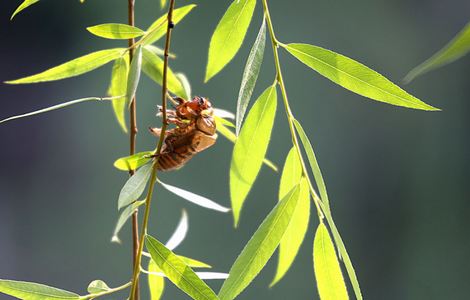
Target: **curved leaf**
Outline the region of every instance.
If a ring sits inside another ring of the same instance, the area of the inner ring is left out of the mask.
[[[136,27],[129,25],[125,24],[113,23],[108,23],[87,27],[87,30],[91,33],[99,37],[110,39],[128,39],[138,37],[144,35],[145,33],[144,31]]]
[[[185,74],[181,73],[176,73],[175,75],[178,80],[180,81],[182,88],[184,92],[184,99],[188,99],[188,100],[192,98],[191,95],[191,86],[189,81]]]
[[[432,70],[450,63],[462,57],[467,54],[470,50],[470,23],[468,23],[451,41],[440,50],[431,57],[416,67],[407,74],[404,79],[405,83],[408,83],[418,76],[419,76]]]
[[[110,289],[110,288],[104,281],[100,280],[94,280],[88,285],[87,290],[89,293],[94,294],[103,292],[111,290]]]
[[[297,204],[299,196],[299,187],[298,185],[288,193],[275,207],[266,218],[254,234],[234,263],[229,273],[229,277],[224,283],[219,293],[220,300],[230,300],[234,299],[245,289],[264,267],[276,249],[279,244],[281,239],[288,227]]]
[[[80,299],[80,295],[60,289],[55,288],[51,287],[41,284],[21,281],[5,280],[0,280],[0,292],[20,299],[31,300],[61,300]]]
[[[345,300],[349,299],[345,283],[343,278],[338,260],[336,255],[334,246],[327,229],[323,223],[320,223],[315,235],[313,250],[314,269],[317,283],[317,286],[321,300]]]
[[[180,255],[177,256],[187,265],[192,268],[212,268],[212,266],[198,260],[197,260]]]
[[[128,77],[129,63],[128,55],[125,57],[121,57],[115,60],[112,71],[111,80],[108,90],[108,95],[112,97],[118,97],[126,94],[126,89]],[[126,98],[123,96],[122,98],[116,99],[112,102],[112,106],[114,114],[120,126],[125,133],[127,133],[127,126],[125,117],[126,107]]]
[[[153,155],[153,151],[143,151],[145,152],[140,152],[133,155],[124,157],[117,159],[114,163],[114,167],[120,170],[125,171],[135,170],[149,162],[152,158],[148,156]]]
[[[150,293],[150,300],[160,300],[162,295],[163,295],[165,282],[164,281],[164,277],[153,274],[151,273],[161,273],[162,271],[152,259],[150,259],[149,262],[148,268],[149,272],[148,277],[148,282]]]
[[[133,58],[130,64],[129,74],[128,77],[126,91],[126,103],[131,104],[134,100],[135,94],[137,90],[140,79],[142,64],[142,46],[138,46],[135,50]]]
[[[182,215],[182,216],[178,225],[176,229],[170,238],[165,245],[168,249],[173,250],[180,245],[183,240],[185,239],[188,229],[188,217],[186,212],[183,208]]]
[[[111,241],[116,243],[120,243],[121,242],[118,236],[119,233],[122,228],[125,224],[128,219],[132,216],[134,212],[137,208],[145,203],[145,199],[140,201],[136,201],[130,205],[125,208],[120,215],[116,224]]]
[[[345,56],[320,47],[307,44],[290,44],[282,46],[295,57],[308,66],[327,78],[341,86],[351,91],[374,100],[400,106],[416,109],[434,111],[439,109],[433,107],[423,102],[405,91],[390,81],[382,75],[362,64]]]
[[[38,0],[24,0],[17,8],[14,12],[10,18],[10,20],[11,20],[20,12],[30,6],[40,1]]]
[[[143,166],[135,172],[135,174],[129,178],[121,190],[118,201],[118,210],[130,204],[138,199],[142,194],[150,178],[152,170],[152,164],[148,164]]]
[[[219,22],[212,36],[210,43],[208,57],[208,61],[205,78],[205,83],[224,68],[233,58],[241,47],[248,28],[251,21],[256,4],[256,0],[234,0],[227,10],[222,18]]]
[[[266,23],[263,17],[263,21],[257,37],[252,47],[246,63],[239,92],[237,101],[236,122],[236,133],[238,137],[240,130],[244,117],[247,108],[255,86],[263,59],[265,45],[266,33]]]
[[[244,202],[261,168],[268,146],[275,117],[277,101],[276,86],[271,86],[264,91],[250,110],[240,134],[236,140],[233,152],[230,170],[230,192],[235,226],[237,226],[241,210]]]
[[[188,266],[176,255],[174,253],[153,237],[147,235],[145,239],[146,246],[153,260],[163,272],[176,286],[194,299],[218,299],[216,295],[195,273],[192,269]]]
[[[22,78],[4,82],[8,84],[21,84],[43,82],[58,80],[76,76],[89,72],[109,62],[114,60],[123,55],[126,50],[125,48],[115,48],[113,49],[109,49],[97,51],[80,57],[67,62],[37,74]]]

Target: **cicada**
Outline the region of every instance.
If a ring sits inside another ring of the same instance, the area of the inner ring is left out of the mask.
[[[167,110],[167,123],[176,125],[176,127],[165,131],[164,143],[160,155],[158,155],[158,170],[165,171],[175,170],[180,168],[186,164],[194,155],[210,147],[215,144],[217,138],[216,129],[216,124],[213,115],[213,111],[211,103],[204,97],[195,96],[192,100],[188,101],[181,98],[175,98],[177,105],[174,110]],[[149,128],[150,132],[158,138],[161,134],[161,128]]]

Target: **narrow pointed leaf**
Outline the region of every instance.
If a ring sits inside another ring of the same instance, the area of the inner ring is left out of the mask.
[[[166,34],[167,26],[167,15],[165,14],[155,21],[147,30],[147,35],[143,37],[143,44],[146,45],[151,44],[155,42]],[[175,25],[179,23],[192,9],[196,7],[195,3],[178,8],[173,11],[173,16],[172,20]]]
[[[218,108],[214,108],[214,115],[221,118],[228,119],[235,119],[235,114],[227,110],[222,109]],[[233,123],[229,126],[231,127],[235,127],[235,125]]]
[[[200,279],[205,280],[224,279],[228,278],[229,274],[228,273],[212,272],[195,272],[195,273]],[[152,272],[150,275],[162,277],[168,277],[162,272]]]
[[[264,54],[266,34],[266,23],[263,17],[263,21],[257,37],[252,47],[246,63],[238,96],[237,104],[236,119],[236,133],[238,137],[244,117],[244,116],[254,89],[258,77]]]
[[[350,58],[326,49],[320,47],[307,44],[290,44],[282,46],[295,57],[302,62],[322,75],[341,86],[353,92],[371,99],[394,105],[417,109],[433,111],[438,109],[431,106],[423,102],[405,91],[382,75],[362,64]]]
[[[274,85],[265,90],[261,96],[256,101],[249,113],[239,136],[236,140],[233,152],[230,170],[230,192],[235,226],[237,226],[241,210],[244,202],[261,168],[268,146],[275,117],[277,101],[276,88]]]
[[[216,295],[195,273],[192,269],[188,266],[176,255],[174,253],[153,237],[147,235],[145,239],[146,246],[152,257],[152,259],[169,279],[180,289],[186,293],[194,299],[218,299]]]
[[[99,37],[110,39],[128,39],[138,37],[144,35],[145,33],[144,31],[136,27],[129,25],[125,24],[113,23],[105,23],[107,24],[102,24],[94,26],[88,27],[87,30],[91,33]]]
[[[24,0],[17,8],[12,15],[10,19],[11,20],[20,12],[30,6],[40,1],[38,0]]]
[[[176,229],[170,238],[165,245],[168,249],[173,250],[180,245],[183,240],[185,239],[188,229],[188,217],[186,212],[183,208],[182,215],[182,216],[178,225]]]
[[[120,170],[125,171],[135,170],[149,162],[152,158],[148,156],[153,155],[153,151],[143,151],[145,152],[140,152],[133,155],[124,157],[117,159],[114,163],[114,167]]]
[[[0,280],[0,293],[6,294],[20,299],[31,300],[67,300],[78,299],[81,297],[79,295],[74,293],[41,284],[29,282],[8,280]]]
[[[130,104],[134,100],[135,94],[137,90],[140,79],[141,72],[142,66],[142,46],[138,46],[135,50],[133,58],[130,64],[129,74],[128,77],[126,91],[126,103]]]
[[[89,72],[109,62],[114,60],[123,55],[126,50],[125,48],[115,48],[113,49],[101,50],[85,55],[62,64],[37,74],[15,80],[7,81],[4,83],[13,84],[21,84],[42,82],[58,80],[76,76]]]
[[[175,75],[180,82],[183,90],[184,92],[184,99],[192,99],[191,94],[191,86],[189,81],[185,74],[181,73],[176,73]]]
[[[126,99],[123,95],[127,94],[126,93],[126,89],[128,77],[129,67],[128,56],[124,57],[121,57],[115,60],[112,71],[111,80],[108,90],[108,95],[112,97],[122,96],[124,97],[119,98],[112,101],[112,106],[114,114],[118,123],[124,132],[127,133],[127,127],[125,115],[126,111]]]
[[[315,235],[313,250],[314,269],[318,289],[321,300],[345,300],[349,299],[345,283],[342,274],[333,243],[326,227],[323,223],[320,223]]]
[[[219,293],[220,300],[231,300],[236,298],[252,281],[264,267],[278,246],[282,237],[287,229],[295,210],[299,195],[299,186],[296,186],[274,208],[259,227],[236,260],[229,272],[229,277],[224,283]]]
[[[151,274],[148,274],[148,282],[150,293],[150,300],[160,300],[162,295],[163,295],[165,282],[164,284],[164,277],[156,275],[151,273],[159,273],[163,272],[161,270],[155,262],[151,259],[149,261],[148,269],[150,273]]]
[[[187,265],[192,268],[212,268],[211,266],[201,261],[190,258],[184,256],[178,255],[179,258]]]
[[[408,83],[418,76],[419,76],[432,70],[448,64],[462,57],[467,54],[470,50],[470,23],[468,23],[451,41],[440,50],[431,57],[415,68],[408,73],[404,79],[405,83]]]
[[[164,63],[162,59],[151,50],[146,47],[143,50],[143,57],[142,68],[145,74],[158,84],[162,85],[163,75],[163,67]],[[168,73],[167,82],[169,91],[181,97],[185,96],[184,90],[180,82],[171,69],[168,69]]]
[[[201,196],[193,193],[171,185],[163,183],[164,182],[159,181],[159,182],[164,188],[173,193],[186,200],[202,207],[222,212],[226,212],[230,211],[230,209],[226,207],[222,206],[215,202],[211,200]]]
[[[227,10],[222,18],[219,22],[212,36],[209,48],[208,61],[205,78],[205,83],[224,68],[233,58],[241,47],[248,28],[251,21],[256,4],[256,0],[234,0]]]
[[[116,243],[120,243],[120,240],[118,235],[120,231],[127,221],[132,215],[137,208],[145,203],[145,199],[141,201],[136,201],[130,205],[125,208],[121,213],[116,224],[111,241]]]
[[[87,290],[88,292],[93,294],[108,291],[110,290],[110,288],[104,281],[100,280],[93,280],[88,286]]]
[[[167,1],[168,0],[160,0],[160,6],[162,9],[165,8]]]
[[[147,164],[138,169],[134,175],[129,178],[121,190],[118,201],[118,210],[130,204],[138,199],[142,194],[148,182],[151,175],[152,169],[152,164]]]
[[[290,224],[281,240],[279,247],[279,256],[276,274],[270,285],[271,287],[281,280],[292,264],[297,254],[304,239],[308,226],[310,214],[310,202],[309,187],[305,178],[302,178],[302,167],[296,149],[292,148],[287,157],[281,177],[279,196],[279,201],[294,187],[300,183],[299,199]]]

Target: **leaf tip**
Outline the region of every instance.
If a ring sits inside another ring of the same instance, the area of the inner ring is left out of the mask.
[[[118,236],[114,235],[113,236],[111,239],[112,244],[113,243],[120,244],[122,243]]]

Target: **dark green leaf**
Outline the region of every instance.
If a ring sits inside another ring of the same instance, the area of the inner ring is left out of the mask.
[[[232,207],[234,216],[234,224],[237,226],[241,210],[244,202],[261,168],[268,146],[275,117],[277,101],[276,86],[271,86],[265,90],[261,96],[256,101],[249,113],[243,126],[240,134],[235,143],[232,158],[230,170],[230,187]]]
[[[122,228],[125,224],[128,219],[130,218],[137,208],[145,203],[145,199],[141,201],[136,201],[130,205],[127,206],[121,213],[116,224],[111,241],[114,242],[119,243],[121,242],[118,236],[119,233]]]
[[[87,290],[89,293],[94,294],[103,292],[111,290],[110,289],[109,287],[104,281],[100,280],[95,280],[91,282],[88,287]]]
[[[138,37],[144,35],[145,33],[144,31],[136,27],[125,24],[113,23],[109,23],[105,24],[102,24],[86,28],[88,31],[97,36],[109,39],[128,39]]]
[[[130,66],[126,90],[126,103],[131,104],[134,99],[135,94],[137,90],[140,79],[142,64],[142,47],[138,46],[135,50]]]
[[[138,169],[134,175],[129,178],[121,190],[118,201],[118,210],[130,204],[138,199],[142,194],[148,182],[151,175],[152,169],[152,164],[147,164]]]
[[[209,48],[208,61],[205,78],[205,83],[224,68],[233,58],[241,47],[248,28],[251,21],[256,4],[256,0],[234,0],[227,10],[215,29],[211,39]]]
[[[298,185],[293,189],[279,202],[262,223],[240,254],[230,270],[228,279],[224,283],[219,293],[220,300],[230,300],[234,299],[245,289],[264,267],[278,246],[281,239],[288,227],[295,210],[299,196],[299,187]]]
[[[265,45],[266,33],[266,24],[264,18],[257,37],[252,47],[248,58],[246,63],[238,96],[237,104],[236,121],[236,134],[239,135],[240,130],[244,117],[247,108],[255,86],[263,59]]]
[[[126,108],[126,98],[125,98],[129,67],[128,56],[124,57],[121,57],[115,60],[112,71],[111,81],[108,90],[108,95],[112,97],[124,96],[123,97],[113,100],[112,103],[114,114],[120,126],[126,134],[127,132],[127,126],[125,116]]]
[[[20,12],[30,6],[38,2],[40,0],[24,0],[17,8],[12,15],[10,19],[11,20]]]
[[[356,93],[374,100],[387,103],[394,105],[417,109],[434,111],[438,109],[431,106],[411,95],[390,81],[382,75],[362,64],[345,56],[323,48],[306,44],[290,44],[282,46],[295,57],[308,66],[327,78],[343,87]]]
[[[29,300],[61,300],[80,299],[80,295],[60,289],[55,288],[51,287],[41,284],[28,282],[8,280],[0,280],[0,292],[20,299]]]
[[[176,286],[194,299],[218,299],[216,295],[195,273],[192,269],[188,266],[176,255],[172,251],[168,249],[161,243],[153,237],[147,235],[145,239],[146,246],[153,260],[163,272]]]
[[[93,70],[107,63],[116,59],[124,54],[126,50],[125,48],[115,48],[113,49],[101,50],[88,54],[65,63],[47,70],[40,73],[19,79],[4,82],[10,84],[21,84],[43,82],[63,79],[83,74]]]

